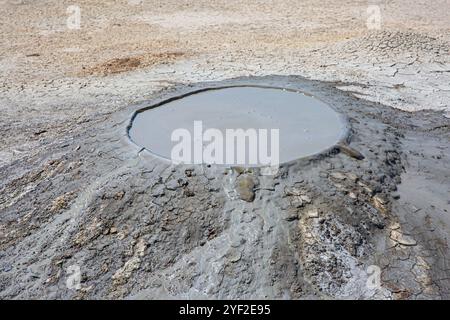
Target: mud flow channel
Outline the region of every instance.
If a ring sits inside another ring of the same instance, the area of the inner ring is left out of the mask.
[[[237,86],[198,91],[139,111],[134,116],[129,134],[132,141],[152,153],[166,159],[173,159],[172,154],[175,146],[184,140],[191,146],[190,155],[186,159],[185,163],[237,164],[247,166],[262,164],[262,159],[252,160],[251,155],[252,142],[257,143],[258,154],[263,151],[268,155],[278,152],[280,164],[319,153],[333,146],[344,137],[346,130],[345,120],[334,109],[318,99],[298,91],[277,88],[250,86]],[[211,158],[203,157],[200,161],[194,158],[195,148],[200,144],[203,150],[215,143],[216,149]],[[238,137],[233,137],[233,133],[237,134],[241,128],[245,141],[245,159],[238,156]],[[231,155],[226,143],[237,142],[233,146],[235,155]],[[266,140],[268,145],[263,145]]]

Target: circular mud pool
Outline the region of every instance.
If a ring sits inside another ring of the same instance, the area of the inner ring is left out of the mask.
[[[346,124],[340,114],[323,102],[301,92],[276,88],[249,86],[232,87],[208,89],[195,92],[160,103],[137,111],[134,115],[128,132],[131,140],[136,144],[157,156],[170,160],[177,160],[187,164],[197,163],[254,166],[283,163],[320,153],[335,145],[343,138],[346,132]]]

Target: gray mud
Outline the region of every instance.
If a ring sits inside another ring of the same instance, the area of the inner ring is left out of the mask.
[[[122,109],[120,113],[100,115],[88,122],[81,122],[58,140],[47,138],[31,157],[2,166],[0,174],[0,298],[289,298],[293,299],[312,298],[450,298],[448,237],[450,232],[448,215],[450,180],[450,120],[435,112],[408,113],[356,98],[350,93],[337,90],[334,86],[347,84],[315,82],[298,77],[269,76],[260,78],[243,78],[214,83],[202,83],[191,86],[179,85],[155,95],[153,99]],[[195,90],[228,85],[265,85],[303,91],[313,95],[347,117],[350,125],[348,146],[365,157],[359,160],[338,148],[284,165],[276,176],[262,176],[257,169],[234,168],[229,169],[212,166],[173,166],[144,152],[128,140],[126,129],[130,115],[137,110]],[[71,266],[79,266],[82,274],[81,290],[68,289],[67,284]],[[370,265],[381,269],[381,287],[373,289],[367,286]]]
[[[171,159],[171,150],[181,142],[172,140],[172,133],[181,128],[188,131],[192,141],[195,136],[194,122],[201,121],[203,133],[209,129],[215,129],[221,132],[223,139],[222,158],[226,158],[226,129],[237,130],[267,130],[268,150],[270,154],[272,143],[270,133],[274,130],[278,130],[279,138],[279,161],[283,163],[316,154],[328,149],[344,138],[346,132],[345,123],[341,116],[323,102],[300,92],[284,90],[278,88],[242,86],[215,89],[196,92],[162,104],[141,110],[133,118],[129,132],[131,140],[152,153],[166,159]],[[238,164],[248,167],[252,164],[249,160],[250,149],[246,148],[246,160]],[[259,158],[253,165],[263,165]],[[208,141],[202,143],[203,147],[212,143]],[[194,164],[192,155],[189,162],[184,163]],[[190,154],[194,155],[194,148],[190,148]],[[224,161],[219,163],[237,164],[234,162],[228,162]],[[216,162],[202,161],[206,164]]]

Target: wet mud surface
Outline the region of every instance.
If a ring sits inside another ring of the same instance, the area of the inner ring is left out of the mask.
[[[232,135],[238,130],[256,139],[256,146],[260,138],[267,140],[267,152],[262,153],[267,159],[272,153],[280,154],[276,158],[276,164],[288,162],[316,154],[328,149],[346,138],[347,131],[345,118],[323,102],[300,91],[288,90],[280,87],[232,86],[224,88],[216,88],[190,92],[185,95],[171,98],[167,101],[138,110],[134,113],[130,122],[128,133],[130,140],[151,153],[167,160],[172,159],[172,149],[184,142],[191,141],[186,164],[231,164],[249,167],[267,165],[262,160],[257,150],[252,150],[247,145],[244,158],[239,163],[236,147],[231,148],[235,159],[228,161],[226,144],[237,140]],[[209,154],[209,145],[214,145],[222,156],[207,157],[194,162],[195,147],[191,146],[196,139]],[[207,134],[208,129],[214,129],[213,133],[220,133],[221,138],[215,141],[215,136],[209,140],[197,139],[198,135]],[[181,130],[183,134],[179,136],[175,134]],[[261,130],[265,130],[266,134],[262,135]],[[276,130],[276,136],[272,133]]]
[[[24,158],[6,163],[0,171],[0,298],[270,298],[382,298],[393,299],[450,298],[450,267],[448,261],[450,166],[450,120],[438,112],[426,111],[411,113],[356,98],[351,91],[341,92],[336,86],[351,88],[350,84],[317,82],[294,76],[269,76],[173,86],[153,95],[150,100],[110,113],[99,113],[87,119],[82,118],[55,139],[42,132],[34,132],[41,145]],[[130,116],[136,110],[194,90],[231,84],[275,86],[304,91],[331,105],[348,118],[351,131],[346,146],[333,148],[327,152],[283,165],[276,176],[263,176],[258,170],[235,167],[229,169],[210,166],[174,166],[150,155],[128,141],[126,130]],[[67,287],[68,269],[78,265],[82,274],[81,290],[72,290]],[[381,269],[381,287],[373,289],[367,286],[370,265]]]

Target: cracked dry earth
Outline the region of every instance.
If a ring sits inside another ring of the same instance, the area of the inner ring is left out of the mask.
[[[312,1],[247,2],[244,6],[235,1],[161,2],[78,1],[83,12],[81,30],[65,30],[67,1],[2,1],[0,30],[2,38],[0,103],[1,107],[0,190],[0,298],[69,299],[116,298],[158,299],[163,298],[253,298],[306,299],[317,298],[450,299],[449,235],[450,231],[450,118],[449,1],[380,1],[384,29],[372,32],[365,28],[367,1],[321,1],[320,7]],[[351,132],[347,142],[351,149],[336,147],[329,152],[283,165],[275,176],[262,175],[257,169],[175,166],[152,157],[129,142],[126,133],[132,111],[193,90],[233,84],[267,85],[302,90],[319,98],[347,117]],[[80,266],[82,287],[77,291],[66,286],[72,266]],[[366,286],[376,266],[381,269],[380,287]]]

